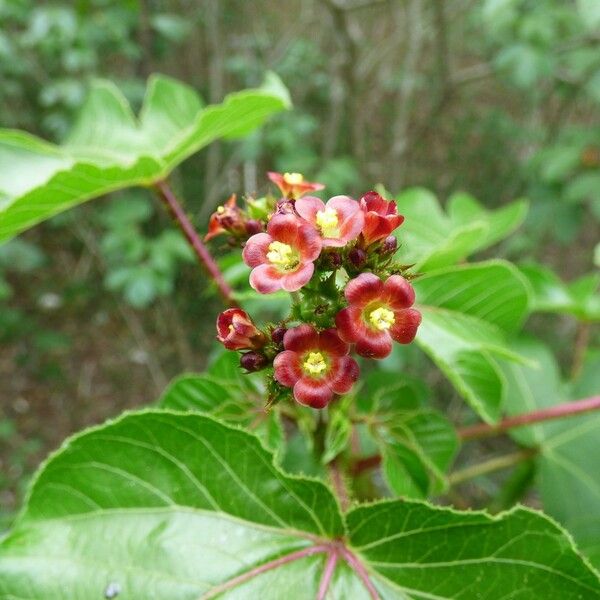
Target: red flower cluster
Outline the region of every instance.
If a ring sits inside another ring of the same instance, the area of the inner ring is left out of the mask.
[[[335,196],[326,202],[304,193],[324,188],[321,184],[306,182],[300,174],[268,174],[281,190],[284,198],[271,204],[270,212],[258,226],[260,233],[249,236],[248,226],[244,224],[247,239],[243,248],[243,260],[251,268],[250,285],[262,295],[282,290],[294,293],[291,316],[282,323],[260,331],[245,312],[239,309],[228,309],[217,320],[218,339],[230,350],[245,350],[240,364],[247,370],[261,370],[272,365],[273,371],[270,379],[271,401],[278,400],[285,389],[290,388],[297,402],[315,408],[323,408],[337,395],[349,392],[359,375],[359,366],[349,355],[352,348],[359,356],[380,359],[390,355],[393,340],[405,345],[414,339],[422,316],[414,307],[415,293],[402,266],[392,260],[398,243],[392,233],[405,219],[397,213],[397,205],[371,190],[357,201],[347,196]],[[220,223],[219,217],[241,214],[231,199],[226,207],[211,218],[211,225]],[[236,233],[242,229],[229,226],[226,231]],[[289,321],[301,322],[298,326],[287,328]],[[345,278],[344,289],[337,287]]]

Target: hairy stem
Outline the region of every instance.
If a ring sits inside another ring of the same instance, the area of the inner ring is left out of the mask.
[[[350,502],[350,496],[344,480],[344,476],[339,466],[339,463],[335,459],[328,464],[329,475],[332,485],[341,507],[344,512],[349,508]]]
[[[505,418],[496,425],[490,425],[486,423],[482,423],[460,429],[458,430],[459,436],[462,440],[469,440],[490,437],[503,433],[508,430],[550,420],[569,417],[600,409],[600,396],[595,396],[590,398],[561,404],[545,409]]]
[[[449,481],[451,485],[455,485],[482,475],[505,469],[518,464],[530,458],[536,454],[537,449],[525,449],[516,452],[498,457],[479,463],[472,465],[456,471],[449,476]]]
[[[237,307],[237,303],[234,299],[232,289],[225,280],[216,262],[202,241],[172,190],[167,182],[161,181],[155,185],[156,191],[166,207],[170,215],[182,232],[195,253],[201,265],[216,285],[219,292],[226,304]]]

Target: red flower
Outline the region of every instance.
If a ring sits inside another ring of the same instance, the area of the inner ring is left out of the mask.
[[[415,299],[415,293],[409,282],[399,275],[392,275],[384,282],[373,273],[363,273],[348,283],[344,292],[349,305],[337,314],[336,323],[340,337],[347,342],[356,344],[355,349],[359,355],[371,358],[383,358],[389,355],[392,349],[392,340],[405,344],[410,343],[414,338],[421,320],[421,313],[412,307]]]
[[[275,378],[281,385],[292,388],[295,400],[301,404],[317,408],[323,408],[331,401],[334,395],[347,393],[358,378],[359,369],[355,360],[348,356],[349,345],[343,342],[333,328],[318,332],[312,325],[304,324],[286,331],[284,338],[284,351],[277,355],[274,360]]]
[[[250,277],[250,285],[260,293],[271,293],[281,289],[288,291],[296,291],[306,284],[312,277],[314,270],[313,262],[320,254],[322,243],[317,231],[308,223],[291,214],[277,214],[269,222],[266,233],[260,233],[253,236],[248,240],[243,251],[243,258],[246,264],[253,268]]]
[[[233,193],[224,205],[218,207],[216,211],[211,216],[209,222],[208,232],[204,238],[207,241],[223,233],[230,233],[234,235],[240,235],[246,232],[245,223],[240,209],[236,203],[236,195]]]
[[[360,200],[361,207],[365,214],[365,221],[362,235],[365,246],[385,238],[391,234],[404,220],[403,216],[397,214],[396,202],[392,201],[387,201],[374,191],[369,191]]]
[[[290,199],[297,199],[306,193],[324,189],[325,185],[318,183],[305,181],[303,176],[299,173],[286,173],[282,174],[274,172],[267,172],[269,179],[277,185],[281,191],[283,196]]]
[[[312,196],[307,196],[296,201],[295,207],[299,215],[314,225],[320,233],[323,241],[323,246],[342,247],[359,235],[364,225],[364,215],[359,203],[347,196],[334,196],[325,204],[319,198]]]
[[[232,350],[257,349],[265,345],[266,341],[265,335],[258,330],[246,312],[237,308],[230,308],[219,314],[216,324],[218,334],[217,338],[227,349]]]

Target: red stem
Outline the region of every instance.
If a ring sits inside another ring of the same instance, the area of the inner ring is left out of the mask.
[[[600,409],[600,396],[595,396],[590,398],[561,404],[548,408],[523,414],[505,418],[496,425],[490,425],[486,423],[481,423],[471,426],[463,428],[458,431],[459,437],[463,440],[468,440],[497,435],[511,429],[551,420],[569,417]]]
[[[225,280],[216,262],[200,238],[175,195],[166,181],[160,181],[154,186],[172,218],[177,224],[197,256],[201,265],[205,269],[209,276],[215,283],[219,292],[227,305],[234,306],[238,306],[233,296],[233,290]]]
[[[495,436],[511,429],[556,419],[571,417],[600,409],[600,395],[589,398],[565,403],[548,408],[506,418],[495,425],[490,425],[486,423],[479,423],[475,425],[459,429],[458,434],[463,441]],[[357,460],[350,471],[354,477],[364,471],[379,467],[382,459],[380,455],[373,455]]]

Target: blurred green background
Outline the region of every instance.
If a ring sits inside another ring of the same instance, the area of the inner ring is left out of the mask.
[[[593,269],[600,219],[600,4],[597,0],[338,0],[268,1],[81,0],[68,3],[21,0],[0,0],[0,126],[24,129],[57,142],[63,138],[84,99],[90,80],[99,76],[113,79],[136,108],[140,105],[148,74],[158,71],[192,84],[207,101],[217,102],[228,92],[259,84],[266,70],[274,70],[290,89],[294,107],[242,142],[214,144],[179,168],[177,185],[185,191],[186,206],[200,230],[205,230],[208,216],[231,192],[262,193],[267,190],[265,170],[297,171],[326,184],[329,195],[342,192],[357,196],[379,183],[395,193],[414,184],[432,189],[443,201],[453,191],[466,190],[490,208],[524,196],[532,203],[525,227],[492,252],[519,261],[536,258],[570,280]],[[208,291],[186,246],[155,201],[145,191],[130,192],[67,212],[0,248],[0,522],[13,511],[28,475],[47,450],[84,425],[156,398],[171,377],[185,370],[201,370],[212,347],[212,322],[221,304]],[[572,319],[535,317],[533,325],[558,347],[565,372],[572,357],[561,341],[577,335]]]

